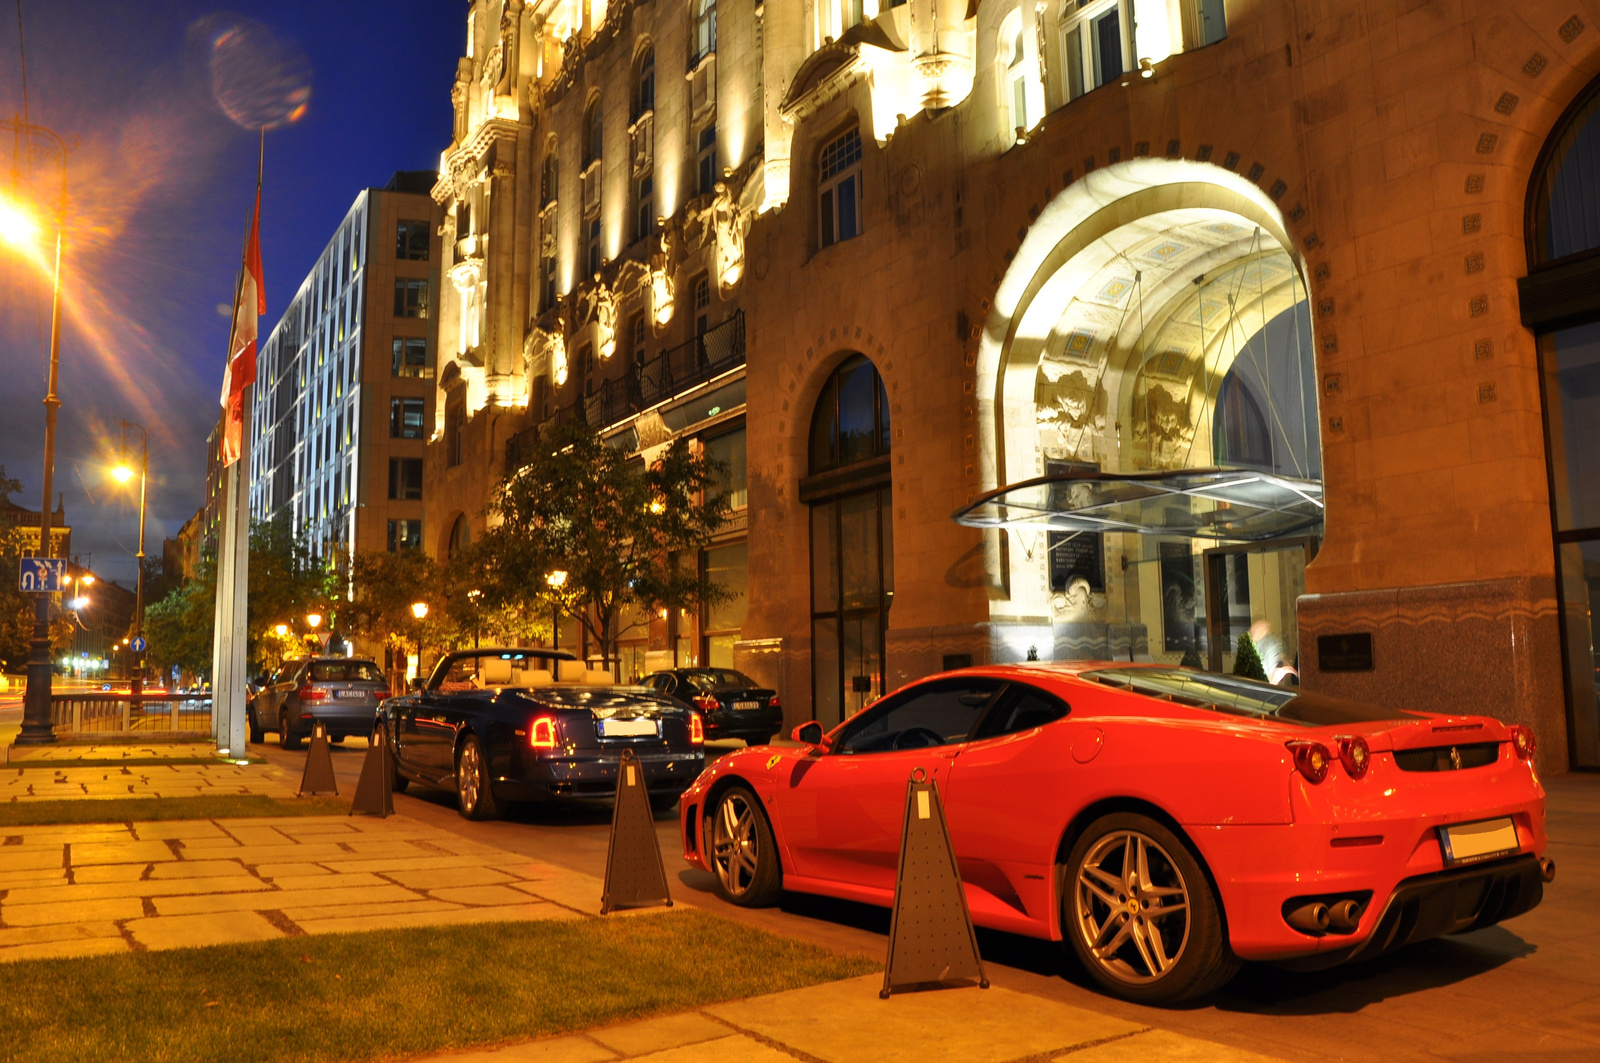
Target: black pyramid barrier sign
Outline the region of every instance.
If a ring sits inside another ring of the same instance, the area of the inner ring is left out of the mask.
[[[888,956],[880,997],[888,998],[893,990],[976,981],[983,989],[988,987],[938,791],[923,769],[916,768],[908,781],[904,822],[894,896]]]
[[[337,796],[338,792],[331,761],[330,747],[324,724],[315,724],[300,788],[298,792],[300,796],[331,794]]]
[[[374,729],[373,738],[364,760],[362,770],[354,796],[350,814],[363,813],[386,818],[394,812],[392,791],[393,763],[386,728],[380,725]]]
[[[605,915],[617,909],[661,905],[672,906],[642,767],[632,750],[624,750],[618,769],[618,784],[608,851],[601,911]]]

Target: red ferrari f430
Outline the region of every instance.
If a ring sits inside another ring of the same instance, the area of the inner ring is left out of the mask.
[[[826,734],[815,722],[795,729],[801,747],[751,746],[716,761],[681,798],[684,858],[712,874],[721,897],[740,905],[771,904],[784,889],[888,906],[893,899],[907,778],[922,767],[939,787],[973,920],[980,926],[1066,943],[1097,982],[1116,996],[1147,1003],[1178,1002],[1219,988],[1248,960],[1317,967],[1374,957],[1414,941],[1493,925],[1534,908],[1555,868],[1545,857],[1545,798],[1533,761],[1533,732],[1480,714],[1440,715],[1380,708],[1232,677],[1160,665],[1078,663],[981,667],[930,677],[886,696]]]

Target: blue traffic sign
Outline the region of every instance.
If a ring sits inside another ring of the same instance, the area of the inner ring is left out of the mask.
[[[131,643],[132,650],[136,653],[144,653],[147,647],[147,640],[142,636],[136,636]]]
[[[60,592],[65,581],[66,560],[55,558],[25,557],[20,560],[19,588],[22,592],[41,593],[51,593]]]

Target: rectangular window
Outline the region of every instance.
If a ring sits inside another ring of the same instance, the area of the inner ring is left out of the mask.
[[[723,601],[705,608],[702,623],[704,642],[702,661],[713,667],[731,668],[733,644],[739,639],[748,609],[748,557],[747,542],[709,548],[702,555],[703,571],[707,579],[728,591],[730,596]]]
[[[655,212],[653,194],[653,176],[648,174],[638,179],[636,187],[636,211],[634,241],[644,240],[653,234],[655,223]]]
[[[645,315],[641,313],[633,316],[629,333],[629,339],[632,365],[642,366],[646,359],[646,348],[647,328]]]
[[[707,457],[723,467],[719,475],[719,487],[728,493],[730,505],[733,509],[745,508],[748,504],[747,458],[746,447],[746,431],[742,429],[706,440],[705,449]]]
[[[424,319],[428,317],[429,301],[428,280],[397,279],[395,283],[394,316]]]
[[[708,195],[714,191],[717,180],[716,157],[717,138],[716,127],[713,123],[700,131],[697,142],[697,195]]]
[[[858,130],[854,128],[825,146],[820,154],[819,178],[819,216],[820,243],[823,248],[860,234],[860,165],[862,154],[862,141]]]
[[[708,276],[703,274],[695,279],[692,287],[695,328],[696,335],[703,335],[709,330],[709,319],[710,289]]]
[[[1094,87],[1099,87],[1119,78],[1124,70],[1122,21],[1120,7],[1114,4],[1108,11],[1090,20],[1093,55]]]
[[[1216,43],[1226,38],[1227,34],[1226,16],[1224,8],[1224,0],[1195,0],[1198,18],[1199,46],[1205,46]]]
[[[419,458],[396,458],[389,461],[389,488],[388,497],[392,500],[418,500],[422,499],[423,473],[423,460]]]
[[[390,552],[419,549],[421,545],[422,525],[421,520],[388,520],[387,525],[387,547]]]
[[[717,24],[715,0],[694,0],[693,51],[691,58],[691,66],[696,65],[702,59],[716,49]]]
[[[392,376],[407,378],[427,378],[432,375],[428,360],[426,340],[421,338],[395,338],[393,342]]]
[[[403,220],[398,222],[397,235],[396,258],[400,260],[427,261],[429,257],[430,227],[426,221]]]
[[[599,273],[602,265],[601,254],[601,223],[598,217],[588,222],[587,258],[589,274],[592,276]]]
[[[390,438],[419,439],[424,438],[424,398],[391,398]]]

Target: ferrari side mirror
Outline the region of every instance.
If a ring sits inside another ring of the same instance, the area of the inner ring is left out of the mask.
[[[791,736],[794,741],[811,746],[819,746],[823,743],[824,731],[821,724],[816,721],[810,721],[799,726],[794,729]]]

